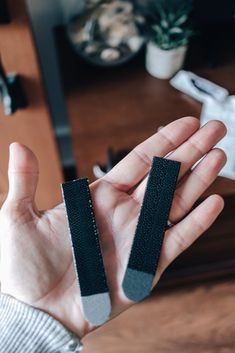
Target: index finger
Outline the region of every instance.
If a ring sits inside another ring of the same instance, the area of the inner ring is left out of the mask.
[[[199,129],[199,119],[192,117],[185,117],[174,121],[163,128],[155,134],[143,142],[138,145],[103,178],[105,180],[113,184],[113,186],[122,191],[126,192],[139,183],[148,172],[154,156],[163,157],[175,149],[184,142]]]

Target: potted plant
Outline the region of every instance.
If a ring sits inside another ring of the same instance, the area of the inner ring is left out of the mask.
[[[190,19],[190,14],[192,10],[192,4],[190,0],[154,0],[149,8],[151,11],[151,17],[149,39],[146,51],[146,69],[152,76],[163,79],[167,79],[173,76],[183,65],[189,40],[193,33],[192,27]]]

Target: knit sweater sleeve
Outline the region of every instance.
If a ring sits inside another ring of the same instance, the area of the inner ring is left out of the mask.
[[[82,345],[79,339],[65,328],[62,324],[44,312],[34,308],[15,299],[8,295],[0,294],[0,353],[76,353],[82,351]]]

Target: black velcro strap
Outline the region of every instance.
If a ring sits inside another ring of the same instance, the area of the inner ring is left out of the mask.
[[[155,275],[159,260],[165,231],[167,227],[167,223],[180,169],[180,162],[169,160],[164,158],[154,157],[152,164],[141,210],[129,259],[128,265],[123,282],[123,289],[128,298],[135,301],[141,300],[150,293],[152,286],[152,282]]]
[[[101,324],[99,314],[103,315],[96,306],[98,301],[102,300],[102,305],[106,305],[108,302],[104,303],[104,298],[109,300],[109,295],[100,295],[103,293],[108,293],[108,289],[104,267],[99,240],[99,236],[95,218],[89,186],[88,179],[84,178],[62,184],[62,188],[66,209],[72,244],[75,268],[80,287],[85,314],[88,313],[89,321],[96,325]],[[106,307],[103,311],[111,309]],[[110,307],[110,302],[108,304]]]

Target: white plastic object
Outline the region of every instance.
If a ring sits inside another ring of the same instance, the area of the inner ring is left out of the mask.
[[[189,71],[181,70],[171,79],[170,83],[173,87],[190,96],[202,103],[206,101],[209,98],[213,98],[217,101],[221,102],[225,101],[229,94],[228,90],[216,84],[193,73]]]
[[[217,119],[222,121],[226,125],[227,131],[226,136],[215,146],[222,149],[225,153],[227,157],[227,163],[221,171],[219,175],[235,180],[235,96],[229,96],[225,102],[223,103],[216,101],[213,99],[208,99],[203,105],[201,116],[201,125],[205,125],[208,121]]]

